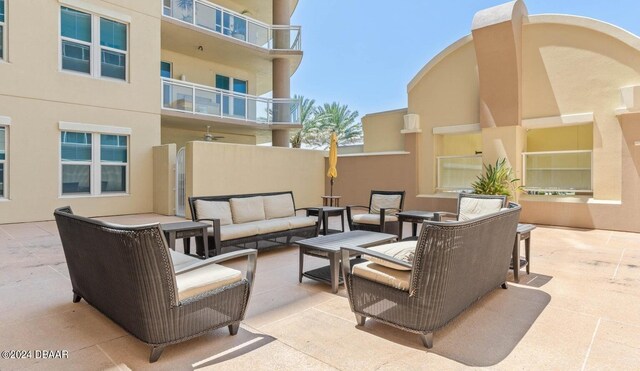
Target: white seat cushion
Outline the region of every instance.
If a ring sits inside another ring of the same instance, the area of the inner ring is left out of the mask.
[[[264,196],[263,199],[265,215],[266,219],[282,218],[287,217],[294,216],[295,212],[293,200],[292,195],[288,193],[284,194],[268,196]]]
[[[379,213],[381,208],[393,209],[391,210],[387,210],[386,213],[394,213],[399,211],[401,199],[401,195],[393,195],[373,194],[371,198],[371,204],[370,208],[372,213]]]
[[[242,274],[240,271],[217,264],[211,264],[185,273],[176,275],[176,284],[178,291],[178,299],[181,301],[207,291],[213,290],[242,280]]]
[[[174,267],[174,271],[181,269],[185,267],[201,260],[179,252],[169,249],[170,254]]]
[[[379,265],[370,261],[360,263],[353,266],[352,273],[355,275],[392,287],[405,291],[409,291],[411,272],[398,270]]]
[[[246,223],[244,224],[251,225],[255,225],[257,228],[258,234],[264,234],[276,232],[289,230],[290,229],[288,220],[285,218],[281,218],[279,219],[265,220]]]
[[[368,250],[372,250],[409,263],[413,263],[417,241],[403,241],[394,243],[376,246],[368,248]],[[365,255],[364,258],[377,264],[397,270],[409,271],[413,268],[403,266],[377,258],[369,255]]]
[[[258,234],[258,226],[248,223],[244,224],[233,224],[229,225],[221,226],[221,241],[230,240],[245,237],[254,236]],[[213,235],[213,228],[209,226],[208,231],[208,235]]]
[[[232,224],[233,222],[231,211],[230,207],[229,202],[223,201],[214,201],[196,200],[195,203],[196,214],[197,218],[202,219],[220,219],[220,224],[225,225]]]
[[[293,216],[295,217],[290,217],[286,218],[289,224],[290,229],[302,228],[303,227],[314,226],[318,220],[318,218],[309,216],[310,217],[304,216]]]
[[[265,215],[263,197],[261,196],[255,196],[257,197],[235,198],[231,198],[229,201],[234,223],[238,224],[261,220],[265,220]]]
[[[499,212],[503,206],[503,199],[489,199],[466,197],[460,198],[460,206],[458,220],[461,221],[465,221],[483,216],[489,214]]]
[[[380,214],[358,214],[353,216],[352,220],[357,223],[379,225],[380,223]],[[398,221],[398,217],[391,215],[385,215],[385,222],[393,222]]]

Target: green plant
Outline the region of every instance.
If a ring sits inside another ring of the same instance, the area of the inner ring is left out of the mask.
[[[516,186],[516,182],[520,180],[514,176],[512,168],[506,164],[506,158],[496,160],[495,166],[485,163],[483,175],[477,177],[477,180],[472,185],[475,194],[498,195],[504,195],[511,197],[513,192],[519,188]]]

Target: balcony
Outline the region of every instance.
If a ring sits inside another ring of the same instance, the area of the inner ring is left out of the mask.
[[[163,0],[163,15],[194,26],[203,31],[225,36],[225,37],[267,50],[278,50],[301,51],[301,26],[282,26],[270,25],[245,16],[206,1],[196,0]]]
[[[268,98],[243,94],[178,80],[162,78],[162,110],[191,114],[206,119],[212,118],[221,119],[230,123],[244,123],[268,129],[270,125],[300,125],[300,101],[293,99],[282,99]]]
[[[578,193],[592,193],[592,150],[580,150],[578,151],[522,152],[523,160],[523,187],[528,193],[535,194],[551,194],[572,195]]]
[[[483,166],[482,155],[471,155],[469,156],[439,156],[436,158],[437,164],[437,191],[442,192],[449,192],[472,191],[471,185],[482,173]]]

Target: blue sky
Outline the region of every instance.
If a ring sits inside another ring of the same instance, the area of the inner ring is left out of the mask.
[[[506,2],[502,0],[402,0],[391,1],[371,0],[300,0],[290,23],[302,26],[302,37],[304,56],[301,65],[291,80],[291,93],[315,99],[317,103],[337,101],[359,112],[361,116],[370,113],[406,107],[406,85],[429,60],[453,42],[469,33],[473,16],[477,11]],[[640,0],[527,0],[526,4],[530,14],[558,13],[592,17],[613,24],[640,36]]]

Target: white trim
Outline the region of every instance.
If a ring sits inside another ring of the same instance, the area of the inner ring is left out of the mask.
[[[89,12],[96,13],[127,23],[131,23],[131,17],[129,14],[123,13],[116,11],[100,6],[81,0],[59,0],[59,3],[65,6],[73,7],[85,10]]]
[[[640,141],[635,141],[634,144],[634,146],[640,146]]]
[[[522,120],[522,127],[526,129],[534,129],[581,125],[592,124],[594,121],[594,116],[593,112],[586,112],[588,113],[564,114],[566,115],[531,118]]]
[[[349,154],[339,154],[338,157],[357,157],[372,156],[376,156],[397,155],[409,155],[410,153],[411,152],[401,151],[390,151],[388,152],[368,152]]]
[[[132,128],[112,126],[100,125],[81,123],[74,123],[70,122],[60,121],[59,124],[59,129],[64,131],[87,132],[92,133],[107,134],[128,135],[132,134]]]
[[[0,125],[11,125],[11,117],[5,116],[0,116]]]
[[[435,135],[454,134],[477,133],[481,132],[481,127],[479,123],[470,124],[456,125],[445,126],[433,127],[432,132]]]

